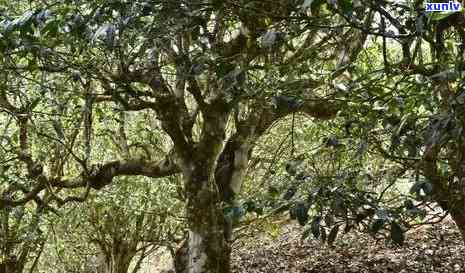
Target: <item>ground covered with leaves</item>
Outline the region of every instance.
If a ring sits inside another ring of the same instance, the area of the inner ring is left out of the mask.
[[[407,232],[405,242],[402,247],[396,246],[383,240],[376,240],[368,235],[354,233],[340,234],[333,246],[328,246],[313,238],[301,240],[302,229],[295,223],[284,225],[278,236],[263,235],[243,238],[236,240],[233,252],[233,262],[234,272],[265,273],[305,272],[312,273],[375,273],[394,272],[405,273],[409,272],[436,273],[465,272],[465,248],[458,231],[450,219],[434,226],[423,226],[417,229]]]

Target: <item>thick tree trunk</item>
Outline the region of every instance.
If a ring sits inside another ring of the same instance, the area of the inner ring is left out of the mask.
[[[462,199],[456,200],[453,195],[449,195],[447,189],[443,187],[443,183],[438,183],[436,182],[433,186],[434,193],[433,195],[435,200],[443,210],[448,211],[452,219],[459,230],[461,234],[463,241],[465,245],[465,206],[463,203]]]
[[[232,229],[231,221],[225,221],[222,206],[228,204],[234,204],[235,198],[239,192],[245,175],[252,146],[250,136],[254,131],[252,127],[246,127],[253,132],[243,133],[247,136],[237,135],[229,140],[216,161],[218,164],[196,163],[190,168],[185,167],[184,177],[188,196],[187,213],[189,228],[189,233],[186,242],[176,251],[175,264],[176,272],[187,272],[191,273],[206,272],[231,272],[230,262]]]
[[[462,238],[465,244],[465,208],[461,209],[454,209],[450,211],[451,216],[459,230],[461,234]]]
[[[443,183],[439,183],[438,180],[430,180],[437,182],[433,184],[433,192],[434,190],[433,197],[434,199],[444,211],[448,211],[452,219],[455,223],[461,234],[463,241],[465,245],[465,204],[463,204],[463,200],[461,198],[457,199],[452,195],[448,194],[450,189],[445,188]]]
[[[213,171],[208,172],[208,168],[204,168],[199,163],[192,173],[185,176],[188,194],[187,213],[188,225],[187,252],[186,269],[182,272],[193,273],[230,273],[230,256],[231,248],[224,235],[224,218],[221,203],[221,199],[214,180]]]
[[[442,175],[438,169],[438,165],[437,163],[441,147],[432,145],[427,147],[423,156],[423,160],[422,164],[423,174],[432,184],[433,188],[433,199],[440,205],[443,210],[448,211],[455,223],[461,234],[463,242],[465,243],[465,206],[463,198],[463,185],[454,185],[449,183],[449,181],[454,181],[454,177],[463,177],[462,169],[462,161],[458,162],[460,163],[458,168],[454,168],[455,172],[446,176]],[[451,194],[456,192],[460,194]]]

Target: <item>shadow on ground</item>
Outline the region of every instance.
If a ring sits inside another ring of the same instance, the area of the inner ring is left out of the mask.
[[[383,272],[410,273],[416,272],[427,273],[443,273],[465,272],[465,248],[458,232],[452,222],[448,220],[435,226],[425,226],[407,233],[405,245],[401,248],[385,241],[377,241],[369,236],[351,233],[347,234],[340,234],[334,247],[323,245],[313,238],[301,241],[301,228],[296,224],[288,224],[283,226],[280,235],[274,238],[269,236],[263,236],[246,237],[237,241],[233,251],[233,262],[234,272],[253,273],[261,272],[266,273],[295,273],[299,272],[316,273],[379,273]]]

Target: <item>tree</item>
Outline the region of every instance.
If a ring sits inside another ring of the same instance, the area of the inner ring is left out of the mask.
[[[358,120],[356,128],[366,127],[362,131],[372,146],[372,151],[380,154],[391,161],[407,167],[413,178],[412,195],[421,191],[451,214],[463,236],[464,232],[463,198],[464,194],[463,179],[463,131],[464,119],[462,107],[463,87],[463,48],[460,44],[465,36],[462,30],[464,22],[463,14],[459,12],[445,15],[421,13],[423,1],[416,1],[410,6],[382,5],[374,4],[373,8],[380,15],[382,31],[376,34],[381,38],[381,51],[372,51],[371,56],[381,61],[365,69],[360,65],[355,77],[350,94],[345,97],[359,106],[351,111],[354,115],[349,114],[350,118]],[[394,40],[398,42],[398,50],[392,54],[386,50],[388,43]],[[389,27],[395,29],[394,35],[388,31]],[[379,73],[370,73],[378,69]],[[368,101],[362,96],[369,96]],[[369,82],[371,86],[367,88]]]
[[[223,216],[224,203],[234,203],[234,196],[239,192],[247,163],[256,141],[277,120],[292,113],[303,112],[320,120],[335,117],[339,106],[326,97],[324,89],[313,91],[323,84],[310,76],[321,63],[342,56],[336,67],[340,72],[358,54],[367,36],[355,31],[347,31],[343,36],[353,42],[342,44],[330,42],[339,33],[338,29],[313,30],[310,24],[327,23],[338,10],[330,4],[325,4],[325,13],[320,17],[312,17],[295,1],[276,2],[248,1],[227,2],[211,1],[122,2],[110,1],[92,1],[76,6],[58,3],[28,7],[21,16],[13,16],[3,27],[3,51],[8,54],[2,60],[5,82],[12,78],[21,79],[18,86],[3,86],[0,103],[7,116],[14,118],[19,132],[11,146],[16,148],[10,151],[25,167],[25,173],[33,185],[13,200],[1,199],[0,207],[23,204],[46,192],[49,199],[61,203],[83,199],[90,188],[98,190],[111,183],[114,177],[125,175],[142,175],[155,178],[182,173],[187,201],[186,215],[189,229],[186,272],[229,272],[230,243],[226,235],[230,234],[230,226]],[[98,139],[93,132],[96,122],[94,115],[102,109],[154,114],[173,143],[172,150],[156,162],[153,147],[143,146],[149,156],[135,156],[98,163],[93,147]],[[50,140],[59,156],[40,158],[30,143],[35,137]],[[34,123],[38,118],[37,110],[61,114],[43,130],[35,131]],[[52,189],[86,188],[84,196],[60,198]],[[63,114],[72,115],[78,127],[64,126]],[[316,3],[311,12],[317,12],[323,3]],[[367,23],[373,17],[368,12]]]
[[[28,206],[19,206],[0,211],[0,224],[1,228],[0,233],[1,238],[0,243],[0,272],[5,273],[21,273],[28,269],[31,271],[36,268],[38,260],[42,254],[46,238],[42,227],[41,218],[44,213],[42,207],[35,210]]]
[[[424,13],[424,0],[405,4],[369,1],[366,9],[357,1],[336,1],[339,7],[335,12],[345,20],[348,32],[358,29],[370,42],[363,47],[362,54],[354,55],[346,69],[327,75],[326,80],[334,87],[332,95],[341,102],[338,117],[333,124],[340,128],[337,136],[328,136],[326,144],[331,147],[348,146],[349,152],[334,151],[335,154],[349,156],[356,160],[358,156],[382,157],[387,160],[384,164],[388,175],[380,180],[377,173],[368,174],[386,188],[378,190],[371,196],[356,199],[355,207],[361,210],[352,211],[355,220],[365,204],[370,207],[371,230],[388,227],[396,240],[402,237],[397,232],[411,227],[404,215],[419,216],[424,214],[420,207],[433,202],[439,205],[445,213],[450,213],[460,231],[464,235],[464,226],[463,141],[464,114],[463,109],[463,34],[464,18],[460,12],[446,14]],[[352,206],[351,189],[344,186],[345,182],[331,180],[330,186],[343,188],[335,192],[317,191],[312,193],[324,199],[320,213],[332,209],[332,204],[339,199]],[[386,197],[389,189],[401,179],[409,179],[412,183],[410,193],[394,196],[396,200],[390,207],[382,202],[382,197]],[[368,10],[380,19],[362,22],[358,12]],[[300,214],[303,222],[308,218],[308,204],[297,204],[291,211],[306,209]],[[363,161],[361,170],[367,165],[376,166],[372,162]],[[313,0],[312,7],[326,5]],[[352,148],[359,149],[361,153],[350,154]],[[315,179],[315,172],[306,173]],[[355,181],[361,180],[356,172]],[[337,172],[332,171],[331,176],[337,176]],[[348,36],[341,35],[346,41]],[[344,162],[350,166],[352,162]],[[399,222],[405,225],[400,227]]]
[[[86,202],[66,209],[66,217],[53,222],[49,229],[53,231],[53,238],[46,247],[48,262],[42,268],[58,268],[58,271],[80,272],[87,261],[90,267],[89,272],[119,273],[137,272],[145,258],[162,247],[170,247],[174,238],[179,237],[183,221],[177,218],[182,208],[181,204],[174,199],[176,184],[168,182],[154,186],[146,179],[120,177],[117,184],[95,196],[90,196]]]

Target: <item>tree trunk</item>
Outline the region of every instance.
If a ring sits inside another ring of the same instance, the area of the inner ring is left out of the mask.
[[[196,162],[189,168],[184,168],[187,172],[183,172],[188,199],[187,204],[187,218],[188,226],[187,251],[178,251],[179,256],[185,254],[185,266],[180,268],[179,263],[176,267],[177,272],[196,273],[227,273],[231,272],[230,265],[230,259],[231,247],[224,234],[224,219],[221,200],[214,177],[214,164]],[[183,257],[177,256],[176,261],[180,261]]]
[[[222,272],[226,273],[231,272],[230,261],[232,232],[233,228],[231,221],[225,221],[222,207],[226,204],[230,205],[234,204],[236,195],[240,192],[241,185],[246,172],[248,162],[255,138],[253,126],[248,126],[244,135],[238,134],[229,139],[214,164],[208,162],[192,164],[193,168],[185,165],[183,173],[188,197],[187,214],[189,229],[188,237],[184,244],[179,247],[175,256],[175,268],[178,273]]]
[[[433,189],[433,198],[440,206],[443,210],[448,211],[455,223],[461,234],[463,242],[465,243],[465,207],[463,197],[464,193],[462,192],[463,188],[463,184],[451,184],[450,181],[454,181],[454,177],[463,177],[462,167],[464,163],[460,160],[456,166],[452,166],[454,171],[446,176],[442,175],[438,168],[438,158],[442,148],[438,145],[431,145],[426,147],[423,157],[422,167],[424,176],[432,183]],[[454,156],[449,156],[449,158],[454,158]]]
[[[14,258],[8,258],[0,264],[0,273],[22,273],[22,272],[24,268],[24,264],[20,263],[13,257]]]
[[[128,242],[123,240],[119,241],[114,241],[112,249],[111,256],[109,260],[109,263],[107,267],[109,269],[107,273],[127,273],[131,262],[136,253],[132,248]]]
[[[451,216],[459,230],[461,234],[462,238],[465,244],[465,208],[463,209],[454,209],[450,211]]]
[[[131,258],[128,262],[128,259],[124,257],[120,257],[118,258],[113,258],[108,268],[109,268],[108,272],[106,273],[127,273],[129,268]]]
[[[172,254],[174,268],[175,272],[179,273],[186,272],[188,256],[188,242],[187,237],[186,239],[181,242],[181,243]]]
[[[93,268],[88,271],[100,273],[127,273],[132,260],[134,257],[136,252],[127,242],[118,240],[114,240],[112,245],[109,251],[102,251],[95,259],[92,264],[89,268]]]
[[[461,198],[457,199],[452,195],[448,194],[448,190],[443,187],[444,183],[438,183],[436,179],[436,183],[433,184],[433,190],[435,194],[433,194],[435,200],[444,211],[448,211],[452,219],[459,230],[461,234],[463,241],[465,245],[465,207]]]

